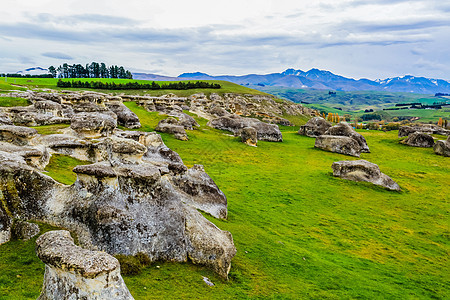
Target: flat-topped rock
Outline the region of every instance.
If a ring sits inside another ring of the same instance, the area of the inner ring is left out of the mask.
[[[435,153],[443,156],[450,157],[450,136],[446,139],[448,140],[437,140],[433,148]]]
[[[173,134],[176,139],[187,141],[188,137],[185,130],[183,125],[181,125],[177,119],[172,117],[169,117],[169,118],[161,120],[158,124],[155,129],[156,131],[161,132],[172,134]]]
[[[407,138],[400,142],[408,146],[429,148],[434,146],[434,141],[433,137],[428,134],[423,133],[419,132],[415,132],[408,135]]]
[[[82,174],[90,176],[99,177],[97,178],[112,177],[117,177],[116,173],[109,163],[96,163],[94,164],[86,165],[82,165],[76,166],[73,170],[74,173],[78,174]]]
[[[450,130],[444,128],[433,124],[419,124],[421,125],[417,125],[409,126],[407,125],[399,127],[398,136],[400,138],[407,136],[408,136],[413,133],[418,132],[426,134],[431,134],[450,135]]]
[[[361,152],[361,147],[355,139],[345,136],[322,135],[316,138],[314,147],[319,148],[326,151],[338,153],[352,156],[359,157]]]
[[[42,300],[48,299],[133,299],[120,274],[120,265],[116,258],[104,252],[87,250],[75,245],[73,240],[68,231],[63,230],[46,232],[38,238],[36,242],[36,250],[37,256],[46,264],[45,271],[43,289],[38,299]]]
[[[187,202],[197,208],[208,213],[217,218],[223,219],[227,219],[227,199],[224,193],[220,190],[201,165],[195,165],[184,174],[174,178],[173,181],[178,188],[184,193],[190,196],[186,198]]]
[[[370,153],[370,151],[366,141],[364,137],[360,134],[355,131],[352,126],[345,122],[341,122],[331,127],[324,133],[324,135],[341,136],[346,136],[356,140],[359,145],[361,149],[361,152]]]
[[[12,121],[7,114],[6,114],[0,110],[0,125],[13,125]]]
[[[317,137],[324,134],[332,125],[331,123],[320,117],[315,117],[308,120],[308,121],[305,125],[301,126],[298,132],[299,135],[303,135],[311,137]]]
[[[242,129],[246,127],[250,127],[254,128],[257,132],[257,138],[258,140],[278,142],[282,142],[282,135],[280,130],[278,126],[274,124],[268,124],[253,118],[246,118],[235,115],[230,115],[228,116],[222,117],[214,119],[208,122],[208,126],[218,129],[230,131],[236,134]]]
[[[38,134],[36,129],[26,127],[22,126],[6,125],[0,125],[0,141],[3,141],[15,144],[20,146],[27,145],[32,138]]]
[[[110,101],[106,103],[106,107],[107,107],[113,112],[117,115],[117,120],[119,124],[127,128],[133,129],[140,128],[141,126],[140,121],[137,115],[133,112],[121,102],[119,101]]]
[[[333,176],[342,178],[354,181],[363,181],[370,182],[376,185],[382,186],[388,189],[397,191],[401,190],[398,184],[394,181],[388,176],[381,172],[379,168],[376,164],[369,162],[365,160],[356,160],[354,161],[344,161],[334,162],[332,165],[333,172]]]
[[[88,138],[97,138],[102,136],[106,136],[110,135],[117,126],[117,120],[109,115],[104,114],[96,112],[86,112],[75,114],[72,118],[70,128],[82,136]]]

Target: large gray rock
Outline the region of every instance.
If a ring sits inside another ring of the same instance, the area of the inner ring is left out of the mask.
[[[257,145],[257,132],[255,128],[251,127],[246,127],[242,129],[241,129],[239,133],[239,134],[241,138],[241,142],[242,142],[250,146],[252,146],[256,147]]]
[[[413,133],[418,132],[426,134],[431,134],[450,135],[450,130],[445,129],[442,127],[432,124],[418,124],[420,125],[407,126],[407,125],[399,127],[398,137],[401,138],[407,136],[408,136]]]
[[[332,125],[331,123],[320,117],[314,117],[309,120],[305,125],[301,126],[298,132],[299,135],[303,135],[311,137],[317,137],[324,134]]]
[[[43,287],[38,300],[71,299],[86,299],[105,300],[116,299],[120,300],[133,299],[120,274],[120,266],[118,260],[112,256],[103,252],[84,249],[75,245],[73,240],[68,231],[61,230],[47,232],[38,238],[36,242],[36,251],[37,255],[45,264],[45,271]]]
[[[364,137],[360,134],[355,131],[348,123],[344,122],[341,122],[336,125],[329,128],[324,134],[325,135],[340,136],[346,136],[351,138],[355,140],[359,145],[361,149],[361,152],[370,153],[370,151],[366,141]]]
[[[361,147],[355,139],[345,136],[340,136],[322,135],[316,138],[314,147],[319,148],[326,151],[338,153],[352,156],[359,157],[361,152]]]
[[[438,140],[436,143],[433,148],[435,153],[439,155],[450,157],[450,136],[446,139],[448,140]]]
[[[20,220],[15,220],[17,221],[14,221],[11,228],[11,232],[12,238],[17,239],[28,240],[37,235],[40,231],[39,227],[37,224],[24,221]]]
[[[181,140],[185,141],[189,139],[183,126],[183,125],[180,124],[178,120],[172,117],[169,117],[169,118],[161,120],[158,124],[155,129],[156,131],[161,132],[172,134],[173,134],[175,138]]]
[[[217,218],[223,219],[227,219],[227,198],[205,171],[202,165],[195,165],[185,173],[179,176],[174,177],[173,181],[175,185],[179,190],[188,195],[185,201],[197,208],[208,213]]]
[[[370,182],[376,185],[379,185],[391,190],[400,191],[399,185],[388,176],[381,172],[379,168],[376,164],[369,162],[365,160],[358,160],[354,161],[344,161],[334,162],[332,165],[333,172],[333,176],[355,181],[363,181]]]
[[[0,125],[13,125],[12,121],[7,114],[6,114],[0,110]]]
[[[0,151],[0,194],[5,205],[0,206],[0,242],[8,241],[11,235],[12,219],[38,220],[69,229],[77,234],[81,246],[94,250],[102,250],[112,254],[134,255],[140,252],[145,253],[151,261],[163,260],[184,262],[189,260],[208,266],[222,276],[227,277],[231,261],[236,251],[230,233],[220,230],[197,212],[197,207],[220,218],[226,218],[226,198],[223,194],[201,167],[197,166],[188,171],[177,154],[165,146],[160,137],[150,133],[123,133],[119,136],[102,137],[97,140],[81,140],[87,144],[96,145],[91,150],[97,152],[88,158],[97,163],[76,167],[77,181],[69,186],[58,183],[35,168],[28,165],[23,157],[15,153]],[[49,144],[56,141],[54,137],[47,139],[36,139]],[[68,144],[76,144],[80,141],[68,140]],[[52,146],[61,145],[66,137]]]
[[[20,146],[27,145],[31,139],[37,135],[37,130],[35,129],[22,126],[6,125],[0,125],[0,141],[8,142]]]
[[[409,134],[406,139],[405,139],[400,142],[408,146],[429,148],[434,146],[434,141],[433,137],[427,134],[419,132],[415,132],[410,134]]]
[[[107,102],[106,105],[109,109],[117,115],[117,120],[119,124],[127,128],[133,129],[140,128],[141,126],[140,121],[136,114],[133,112],[121,102],[119,101],[110,101],[112,102]]]
[[[102,136],[106,136],[110,135],[117,126],[117,120],[109,115],[104,114],[96,112],[85,112],[75,114],[72,118],[70,128],[79,134],[80,136],[88,138],[97,138]]]
[[[269,124],[262,122],[257,119],[251,118],[245,118],[235,115],[226,116],[214,119],[208,122],[208,126],[218,129],[230,131],[236,134],[238,134],[240,130],[246,127],[253,127],[257,132],[257,138],[258,140],[278,142],[282,142],[282,135],[280,130],[278,126],[274,124]]]

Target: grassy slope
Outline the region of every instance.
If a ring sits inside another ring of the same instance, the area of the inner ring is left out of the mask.
[[[254,94],[267,95],[266,93],[251,89],[232,83],[226,81],[206,80],[208,82],[219,83],[222,88],[220,89],[203,89],[181,90],[127,90],[126,94],[137,94],[139,95],[144,94],[148,95],[159,96],[170,93],[173,93],[179,96],[188,96],[195,93],[204,93],[208,95],[212,93],[220,93],[218,94],[229,93]],[[79,90],[81,89],[67,88],[59,88],[55,86],[58,79],[50,78],[16,78],[14,79],[8,78],[8,83],[14,83],[25,87],[36,88],[47,88],[57,90]],[[147,83],[152,81],[142,80],[112,79],[97,79],[91,78],[89,79],[75,79],[73,80],[111,82],[120,83],[132,82]],[[90,90],[114,94],[120,94],[124,92],[119,90],[104,90],[84,89],[81,90]],[[0,78],[0,84],[0,89],[11,89],[9,84],[2,83],[2,78]],[[155,81],[158,83],[165,83],[162,81]],[[66,80],[71,80],[73,79],[63,79]]]
[[[25,106],[29,105],[29,103],[27,99],[15,97],[0,97],[0,107],[8,107],[21,106]]]
[[[207,269],[189,264],[154,263],[137,276],[124,276],[125,281],[136,299],[191,299],[282,298],[295,299],[390,298],[395,299],[418,298],[448,298],[449,234],[449,203],[446,199],[450,174],[449,159],[434,154],[432,149],[412,148],[399,144],[395,132],[363,131],[372,152],[361,157],[378,164],[382,171],[398,182],[403,189],[399,194],[365,183],[357,183],[334,178],[331,174],[331,165],[334,161],[354,158],[313,149],[314,139],[297,135],[296,128],[283,127],[284,143],[259,142],[258,148],[249,147],[218,130],[205,127],[205,120],[199,120],[202,129],[188,133],[190,141],[178,141],[167,135],[162,135],[167,145],[179,153],[187,165],[202,164],[228,198],[229,220],[221,221],[205,216],[222,229],[231,231],[239,253],[234,257],[229,282],[224,282]],[[0,279],[0,295],[4,294],[8,298],[34,298],[38,295],[42,277],[42,268],[34,265],[29,269],[25,265],[20,285],[16,279]],[[126,104],[137,113],[146,129],[152,130],[160,117],[156,114],[148,113],[131,103]],[[22,260],[10,264],[26,264],[28,260],[36,261],[31,242],[8,242],[5,247],[23,247]],[[203,283],[201,275],[209,277],[216,285],[212,288]],[[0,251],[0,262],[13,259],[6,252]],[[35,280],[34,285],[24,285],[25,280]]]

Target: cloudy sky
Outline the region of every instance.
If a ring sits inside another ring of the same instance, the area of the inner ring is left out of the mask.
[[[134,72],[144,72],[175,76],[181,73],[199,71],[215,75],[231,74],[238,75],[253,73],[262,74],[282,71],[288,68],[307,70],[314,67],[328,70],[347,77],[377,79],[409,74],[450,80],[450,0],[275,0],[230,0],[224,1],[190,0],[140,1],[94,0],[1,0],[2,10],[0,21],[0,72],[15,72],[29,67],[79,63],[84,64],[94,61],[122,65]]]

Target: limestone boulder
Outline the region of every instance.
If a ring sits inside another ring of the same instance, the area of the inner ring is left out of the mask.
[[[399,191],[401,190],[398,184],[394,181],[388,176],[380,171],[379,167],[375,164],[364,160],[358,160],[354,161],[344,161],[334,162],[332,165],[333,172],[333,176],[342,178],[354,181],[363,181],[370,182],[376,185],[384,187],[390,190]]]
[[[182,126],[183,126],[184,129],[189,130],[193,130],[196,128],[200,126],[195,120],[193,117],[185,113],[181,112],[182,113],[173,113],[175,114],[170,113],[169,115],[172,115],[178,118],[178,124]]]
[[[364,137],[360,134],[355,131],[352,126],[345,122],[341,122],[336,125],[329,128],[324,134],[325,135],[340,136],[346,136],[351,138],[355,140],[359,145],[361,149],[361,152],[370,153],[370,151],[366,141]]]
[[[410,126],[401,126],[400,128],[399,126],[398,137],[400,138],[405,137],[412,133],[416,132],[418,129],[418,128]]]
[[[8,115],[1,110],[0,111],[0,125],[13,125],[12,121]]]
[[[251,127],[245,127],[239,131],[239,134],[241,138],[241,142],[242,142],[250,146],[252,146],[256,147],[257,145],[257,132],[255,128]]]
[[[202,165],[195,165],[183,174],[174,177],[173,180],[174,184],[177,188],[185,196],[185,200],[183,200],[192,205],[196,208],[206,212],[217,218],[223,219],[227,219],[227,198],[205,171]]]
[[[43,287],[38,300],[63,299],[94,299],[98,300],[116,299],[120,300],[133,299],[120,274],[120,265],[116,258],[104,252],[87,250],[75,245],[73,240],[68,231],[61,230],[47,232],[39,237],[36,242],[36,251],[37,255],[45,264],[45,270]]]
[[[113,153],[109,155],[98,155],[102,160],[94,164],[75,167],[77,181],[69,186],[61,184],[27,164],[24,158],[14,153],[0,151],[0,191],[5,204],[0,207],[0,242],[6,242],[11,236],[11,225],[13,219],[37,220],[68,229],[77,234],[81,246],[89,249],[101,250],[111,254],[135,255],[139,252],[146,254],[151,261],[163,260],[184,262],[188,260],[208,266],[224,277],[227,276],[231,259],[236,251],[230,234],[219,229],[197,212],[197,207],[221,218],[226,217],[226,198],[201,167],[197,166],[188,172],[177,154],[162,144],[145,146],[137,141],[120,137],[99,138],[99,153]],[[143,151],[147,151],[140,160],[123,159],[123,155],[141,155]],[[146,154],[153,151],[151,155]]]
[[[22,126],[6,125],[0,125],[0,141],[8,142],[16,145],[21,146],[29,144],[30,140],[37,135],[37,130],[35,129]]]
[[[156,131],[161,132],[172,134],[173,134],[175,138],[181,140],[185,141],[189,139],[184,128],[178,121],[176,118],[170,117],[169,118],[161,120],[155,129]]]
[[[117,126],[117,120],[112,117],[112,116],[96,112],[86,112],[75,114],[72,118],[70,128],[82,137],[91,138],[97,138],[102,136],[106,136],[110,135]]]
[[[301,126],[298,132],[299,135],[303,135],[311,137],[317,137],[324,134],[332,125],[331,123],[320,117],[315,117],[308,120],[308,121],[305,125]]]
[[[319,148],[326,151],[338,153],[352,156],[359,157],[361,152],[361,147],[355,139],[345,136],[322,135],[316,138],[314,147]]]
[[[429,148],[434,146],[434,141],[433,137],[428,134],[423,133],[419,132],[416,132],[409,134],[406,139],[405,139],[400,142],[408,146]]]
[[[398,137],[401,138],[407,136],[408,136],[413,133],[418,132],[426,134],[437,134],[450,136],[450,130],[443,128],[443,127],[432,124],[419,124],[411,126],[407,125],[399,127]]]
[[[246,127],[250,127],[254,128],[257,132],[257,138],[258,140],[278,142],[282,142],[282,135],[280,130],[277,125],[265,123],[257,119],[251,118],[247,118],[241,117],[237,115],[231,115],[227,116],[214,119],[208,122],[208,126],[218,129],[230,131],[236,134],[242,129]]]
[[[36,147],[32,146],[20,146],[13,144],[5,142],[0,142],[0,149],[5,152],[13,153],[13,154],[21,156],[25,160],[27,164],[31,166],[43,170],[48,163],[50,158],[50,155],[45,147],[39,146]]]
[[[30,239],[38,234],[39,234],[40,230],[38,225],[34,223],[27,222],[22,220],[16,220],[12,225],[11,230],[11,234],[13,239],[29,240]]]
[[[137,115],[134,113],[120,101],[111,101],[106,103],[106,106],[113,112],[117,115],[117,119],[118,123],[119,124],[127,128],[133,129],[140,128],[141,126],[140,121]]]
[[[450,157],[450,136],[446,139],[448,140],[438,140],[436,143],[433,148],[435,153],[439,155]]]

